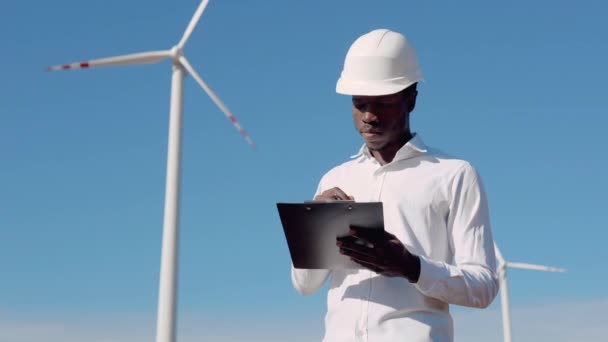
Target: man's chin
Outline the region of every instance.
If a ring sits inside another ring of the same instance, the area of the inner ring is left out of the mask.
[[[380,150],[385,146],[385,143],[384,142],[365,140],[365,144],[367,148],[371,151],[375,151]]]

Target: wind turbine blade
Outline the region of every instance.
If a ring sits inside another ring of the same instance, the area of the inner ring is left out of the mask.
[[[203,0],[195,12],[184,33],[180,41],[177,45],[179,49],[183,48],[186,42],[192,33],[199,20],[209,1],[210,0]]]
[[[535,270],[553,272],[566,272],[566,270],[561,268],[554,267],[542,265],[530,264],[525,263],[507,262],[506,266],[510,268],[517,268],[522,269]]]
[[[47,71],[65,70],[96,67],[126,65],[155,63],[167,58],[171,57],[171,50],[166,50],[164,51],[157,51],[138,53],[124,55],[104,58],[68,64],[62,65],[51,66],[47,68]]]
[[[255,145],[243,128],[240,125],[237,120],[234,116],[224,104],[196,72],[183,55],[179,57],[179,61],[182,65],[197,82],[210,97],[217,106],[218,106],[239,132],[254,149]]]

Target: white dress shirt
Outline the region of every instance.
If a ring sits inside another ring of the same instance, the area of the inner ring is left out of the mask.
[[[410,252],[420,257],[421,271],[418,282],[414,284],[401,277],[385,277],[368,270],[309,270],[292,268],[292,283],[302,295],[310,294],[322,287],[330,274],[331,282],[328,292],[324,342],[358,341],[453,341],[453,326],[448,304],[485,308],[492,302],[498,292],[498,282],[495,271],[495,259],[487,200],[483,186],[475,169],[466,161],[448,156],[441,152],[426,146],[417,134],[399,150],[391,163],[381,166],[364,145],[353,159],[332,169],[321,180],[316,194],[337,186],[358,202],[383,202],[385,230],[395,235]]]

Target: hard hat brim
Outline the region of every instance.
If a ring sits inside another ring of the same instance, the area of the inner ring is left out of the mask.
[[[379,96],[395,94],[405,89],[415,83],[423,80],[420,76],[413,79],[408,79],[402,78],[391,80],[389,83],[385,80],[372,81],[358,82],[341,78],[338,79],[336,86],[336,92],[340,94],[355,96],[353,95],[364,96]]]

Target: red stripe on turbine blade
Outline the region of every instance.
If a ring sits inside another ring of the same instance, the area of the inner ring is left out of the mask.
[[[83,68],[87,68],[89,67],[89,63],[87,62],[82,62],[81,64],[80,62],[80,67]]]
[[[72,68],[71,67],[70,65],[62,65],[61,68],[65,70],[68,69]]]
[[[235,117],[234,116],[230,116],[229,119],[232,123],[237,123],[237,121]]]

